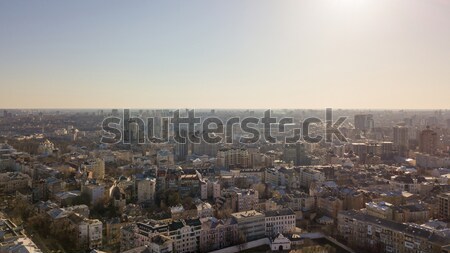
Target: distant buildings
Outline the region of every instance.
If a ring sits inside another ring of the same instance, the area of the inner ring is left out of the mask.
[[[446,168],[450,167],[450,157],[444,156],[433,155],[422,153],[417,152],[415,153],[416,159],[416,165],[422,168]]]
[[[408,127],[398,125],[393,127],[393,142],[399,155],[405,157],[408,155],[409,146],[409,142]]]
[[[286,163],[290,163],[292,162],[294,166],[304,165],[308,165],[309,161],[306,152],[305,148],[303,143],[296,143],[294,144],[286,144],[284,148],[283,155],[283,159]]]
[[[420,132],[419,146],[420,152],[427,154],[431,154],[432,155],[436,153],[438,146],[438,137],[436,132],[427,127],[428,128]]]
[[[186,161],[186,159],[189,153],[189,140],[186,140],[186,143],[178,143],[174,144],[174,152],[175,160],[179,162],[184,161]]]
[[[220,149],[217,154],[217,167],[232,168],[246,168],[248,167],[249,157],[249,153],[247,149],[235,148],[232,148],[228,149]]]
[[[370,130],[374,128],[374,124],[373,115],[371,114],[358,114],[354,116],[354,123],[355,129],[361,130],[364,131]]]
[[[67,117],[50,114],[40,119],[28,116],[23,133],[9,133],[9,126],[0,121],[1,132],[11,136],[5,139],[15,144],[17,150],[8,144],[0,144],[0,193],[7,196],[0,207],[9,215],[17,215],[18,210],[9,211],[14,204],[35,203],[25,224],[26,229],[38,223],[44,229],[37,229],[41,237],[47,233],[67,250],[82,252],[96,248],[129,253],[209,252],[230,247],[236,252],[255,244],[269,244],[273,250],[298,250],[324,252],[332,248],[323,245],[325,237],[314,232],[320,229],[329,236],[333,236],[339,241],[327,240],[337,245],[342,241],[356,252],[449,252],[450,242],[447,225],[450,218],[449,201],[450,157],[447,153],[450,142],[448,129],[441,128],[444,117],[436,117],[437,128],[423,130],[427,121],[426,112],[418,112],[416,116],[406,112],[396,117],[386,113],[377,119],[377,128],[373,128],[373,117],[369,114],[355,115],[355,130],[347,121],[341,130],[350,136],[351,143],[333,143],[307,144],[260,143],[245,145],[176,144],[156,142],[150,145],[113,146],[104,144],[94,147],[91,139],[98,137],[98,114],[71,114]],[[47,156],[55,147],[73,141],[57,134],[58,130],[76,129],[75,117],[79,117],[83,125],[83,135],[63,150],[68,152],[58,157]],[[0,252],[18,252],[28,247],[29,242],[6,238],[0,231]],[[137,141],[140,124],[129,124],[130,141]],[[44,135],[31,134],[40,129],[44,124],[54,144],[44,140]],[[165,117],[170,111],[155,110],[153,114]],[[392,122],[397,122],[406,117],[405,125],[392,126]],[[53,125],[48,120],[54,116],[60,122]],[[140,110],[139,115],[151,116],[151,112]],[[296,223],[303,229],[301,234],[296,233]],[[26,119],[18,114],[10,120]],[[280,116],[290,112],[279,110]],[[306,115],[293,113],[301,118]],[[16,233],[21,228],[12,228]],[[105,162],[109,169],[105,172]]]

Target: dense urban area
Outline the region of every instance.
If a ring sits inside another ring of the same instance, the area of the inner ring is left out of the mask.
[[[105,132],[101,124],[107,116],[123,117],[122,110],[113,109],[95,110],[2,110],[0,120],[0,252],[124,252],[128,253],[249,252],[336,253],[347,252],[450,253],[450,111],[376,110],[333,110],[334,117],[348,116],[340,128],[347,142],[336,139],[314,143],[302,140],[295,143],[285,143],[284,138],[293,134],[290,130],[281,133],[273,132],[276,141],[270,142],[262,138],[255,143],[242,143],[239,138],[248,134],[236,125],[231,143],[223,142],[214,144],[203,141],[196,143],[159,142],[135,143],[139,125],[129,121],[131,143],[106,144],[100,141]],[[225,120],[231,117],[263,116],[264,110],[199,110],[195,113],[202,118],[212,116]],[[291,129],[308,117],[325,118],[325,110],[275,110],[271,112],[276,118],[291,117],[295,119]],[[158,123],[172,116],[173,110],[142,109],[130,112],[136,117],[153,117]],[[321,124],[310,125],[310,136],[321,134],[325,126]],[[161,125],[155,124],[155,137],[161,133]],[[200,123],[192,134],[202,132]],[[168,131],[172,137],[174,129],[169,127]]]

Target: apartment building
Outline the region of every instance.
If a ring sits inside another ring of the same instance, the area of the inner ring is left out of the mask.
[[[450,238],[442,234],[435,233],[429,230],[416,226],[412,226],[405,224],[383,219],[354,210],[340,212],[338,216],[338,233],[341,238],[345,240],[347,245],[359,252],[394,252],[398,253],[417,252],[444,252],[443,249],[450,244]]]
[[[296,222],[296,218],[295,214],[293,210],[289,208],[285,208],[280,210],[266,211],[265,214],[265,230],[266,236],[272,237],[280,233],[287,233],[292,232],[295,228]]]
[[[237,222],[233,219],[223,219],[221,220],[211,217],[202,220],[202,227],[200,239],[200,252],[207,252],[220,249],[234,245],[238,243],[239,237],[239,233],[238,226]]]
[[[13,193],[19,190],[22,190],[28,188],[31,184],[31,179],[28,175],[18,172],[7,172],[5,173],[0,173],[0,193]]]
[[[450,192],[446,192],[448,193],[443,193],[439,195],[438,196],[438,213],[439,217],[445,219],[450,220]]]
[[[173,241],[173,248],[175,252],[180,253],[193,253],[199,251],[200,243],[200,233],[202,228],[201,223],[199,219],[191,219],[187,220],[182,220],[174,221],[168,225],[169,236]]]

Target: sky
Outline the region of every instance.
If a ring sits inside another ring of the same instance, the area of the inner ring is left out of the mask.
[[[0,0],[0,108],[280,108],[415,109],[450,109],[450,0],[249,0],[209,0],[125,1],[121,0],[95,1],[26,0],[14,1]]]

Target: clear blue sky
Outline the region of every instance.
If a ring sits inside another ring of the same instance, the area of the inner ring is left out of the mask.
[[[450,0],[323,0],[270,1],[262,0],[188,1],[8,1],[0,1],[0,108],[271,108],[395,108],[450,109]]]

